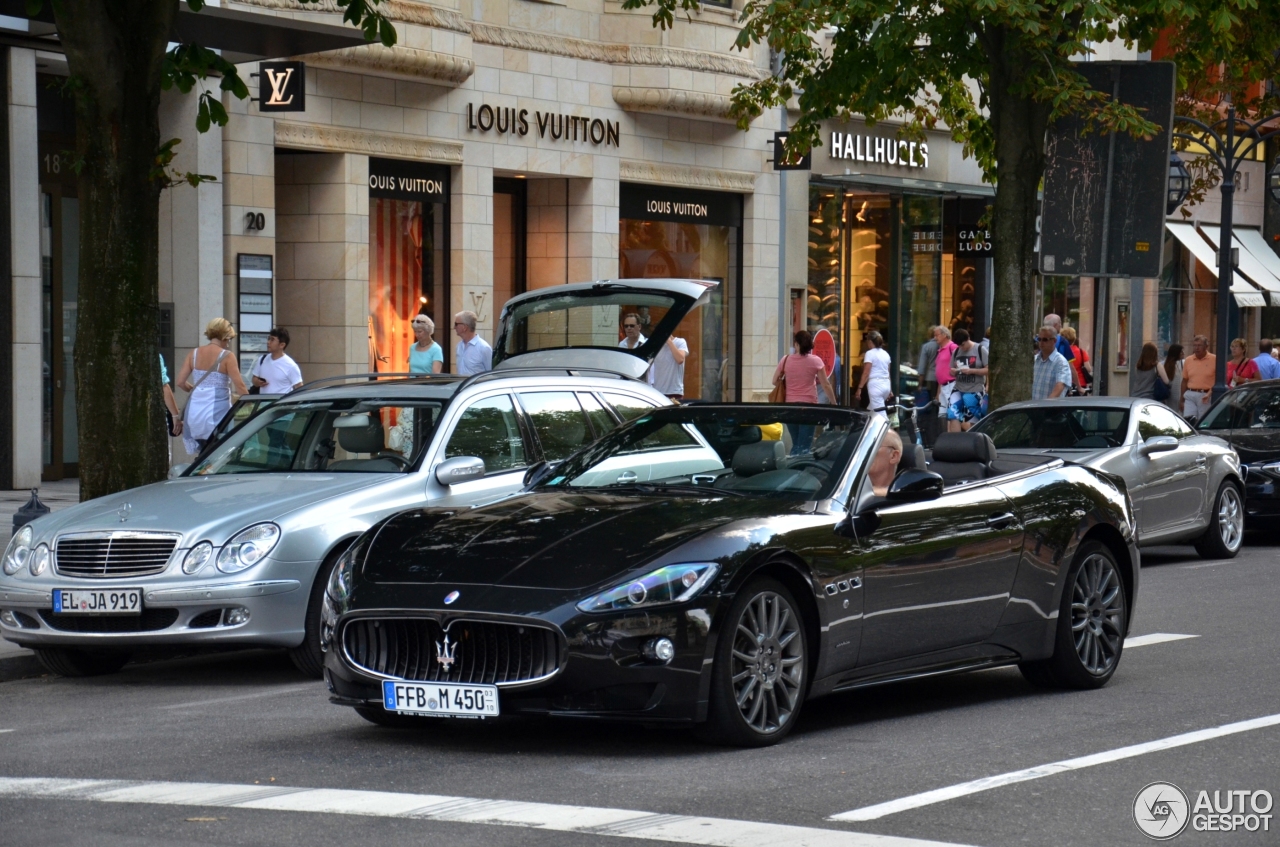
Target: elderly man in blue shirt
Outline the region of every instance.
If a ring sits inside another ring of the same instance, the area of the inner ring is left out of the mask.
[[[454,320],[454,329],[460,340],[455,349],[457,373],[466,376],[486,372],[492,369],[492,347],[476,333],[477,315],[470,310],[457,313]]]
[[[1258,367],[1260,378],[1264,380],[1280,378],[1280,361],[1272,356],[1273,341],[1264,337],[1260,342],[1259,346],[1260,354],[1252,360]]]
[[[1072,381],[1071,367],[1066,359],[1056,350],[1057,334],[1052,326],[1045,325],[1040,328],[1037,338],[1038,349],[1033,364],[1032,400],[1052,399],[1064,396]]]

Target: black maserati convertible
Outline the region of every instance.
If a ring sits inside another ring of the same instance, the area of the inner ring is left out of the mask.
[[[1033,684],[1092,689],[1106,683],[1118,665],[1137,590],[1139,560],[1130,502],[1119,481],[1043,455],[1000,458],[985,434],[956,434],[927,461],[921,448],[902,444],[882,419],[847,410],[813,406],[695,405],[661,409],[640,417],[554,466],[531,466],[524,493],[475,509],[426,508],[399,513],[372,527],[339,559],[328,583],[322,633],[330,698],[378,725],[420,725],[427,716],[483,717],[517,713],[689,723],[714,740],[741,745],[773,744],[791,731],[806,698],[917,676],[1016,664]]]

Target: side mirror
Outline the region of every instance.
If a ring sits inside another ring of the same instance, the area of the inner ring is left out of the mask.
[[[936,499],[942,495],[944,487],[944,480],[939,474],[914,468],[904,470],[895,478],[886,495],[888,501],[897,503],[918,502]]]
[[[180,463],[172,465],[168,472],[168,479],[174,479],[179,477],[190,467],[190,463]]]
[[[437,480],[441,485],[449,486],[482,478],[486,471],[484,462],[480,457],[462,456],[446,460],[437,467],[435,474]]]
[[[523,478],[523,487],[528,488],[533,486],[548,478],[554,470],[558,463],[549,463],[544,460],[540,460],[528,468]]]
[[[1145,441],[1139,446],[1138,451],[1143,457],[1149,457],[1155,454],[1172,451],[1178,449],[1178,440],[1171,436],[1161,435],[1151,437]]]

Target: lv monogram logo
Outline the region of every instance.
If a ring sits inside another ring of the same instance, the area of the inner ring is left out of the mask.
[[[482,322],[487,320],[484,310],[485,303],[489,292],[471,292],[470,296],[472,303],[472,311],[477,315],[477,320]]]
[[[295,95],[291,94],[286,98],[285,94],[295,69],[291,67],[280,71],[272,69],[264,69],[271,89],[271,94],[266,103],[270,106],[286,106],[292,103]]]

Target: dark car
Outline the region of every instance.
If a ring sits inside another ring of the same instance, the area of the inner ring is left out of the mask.
[[[911,677],[1015,664],[1037,685],[1098,688],[1116,671],[1140,575],[1132,507],[1120,481],[1052,457],[1018,457],[993,469],[991,477],[945,487],[942,476],[920,469],[919,451],[910,449],[901,464],[884,419],[830,407],[707,404],[654,410],[551,467],[534,466],[526,492],[476,509],[414,508],[372,526],[342,557],[327,587],[322,633],[331,700],[382,726],[420,725],[425,716],[555,715],[693,724],[714,740],[743,745],[773,744],[790,732],[806,698]]]
[[[1280,380],[1269,380],[1247,384],[1227,392],[1206,412],[1198,426],[1200,430],[1226,440],[1237,451],[1245,476],[1245,512],[1247,523],[1254,524],[1264,519],[1280,516]]]

